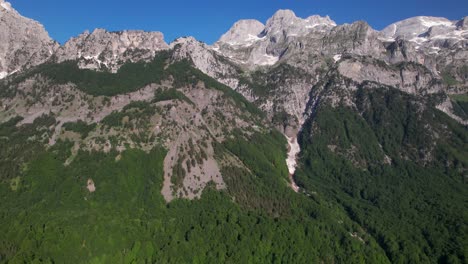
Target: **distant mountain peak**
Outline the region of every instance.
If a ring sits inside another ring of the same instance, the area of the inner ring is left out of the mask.
[[[330,27],[336,26],[336,23],[327,16],[323,17],[319,15],[312,15],[305,19],[298,17],[293,11],[289,10],[279,10],[266,22],[266,28],[282,26],[283,27],[290,27],[293,25],[300,26],[304,26],[309,29],[319,25],[326,26],[332,26]]]
[[[323,17],[319,15],[313,15],[306,18],[307,23],[308,22],[311,22],[317,24],[326,24],[331,26],[335,26],[337,25],[336,22],[331,19],[328,15],[324,17]]]
[[[444,27],[446,28],[455,27],[454,23],[446,18],[438,17],[418,16],[399,21],[388,26],[381,31],[382,35],[390,39],[394,39],[400,37],[407,39],[413,38],[425,33],[432,27]]]
[[[225,33],[213,47],[216,52],[217,50],[237,63],[248,65],[268,66],[276,64],[284,51],[285,45],[294,39],[304,37],[311,33],[315,33],[322,34],[329,31],[337,25],[329,16],[323,17],[319,15],[315,15],[304,18],[297,17],[293,11],[289,10],[278,10],[272,17],[268,19],[265,25],[256,20],[241,20],[235,23],[228,32]]]
[[[248,45],[252,44],[260,38],[258,37],[265,27],[265,25],[257,20],[250,19],[248,20],[239,20],[231,27],[229,31],[222,35],[219,41],[233,45]]]
[[[259,21],[251,19],[239,20],[224,34],[221,37],[215,45],[215,50],[221,46],[226,44],[236,49],[250,47],[254,45],[265,46],[270,39],[276,42],[289,37],[299,37],[304,36],[312,32],[325,32],[336,26],[336,23],[327,16],[323,17],[318,15],[314,15],[304,19],[299,17],[291,10],[286,9],[275,12],[272,17],[268,19],[265,25]],[[270,65],[275,63],[278,59],[276,55],[266,53],[265,48],[261,46],[256,53],[260,52],[262,54],[256,54],[250,59],[256,64],[260,61],[262,65],[265,64]],[[259,57],[263,58],[259,61]]]
[[[293,18],[297,18],[296,13],[295,15],[294,11],[287,9],[281,9],[277,11],[276,11],[272,17],[269,19],[284,19]]]

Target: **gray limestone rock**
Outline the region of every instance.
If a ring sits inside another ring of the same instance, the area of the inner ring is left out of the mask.
[[[52,40],[42,25],[36,21],[22,16],[13,8],[10,3],[0,0],[0,79],[5,77],[10,74],[42,63],[49,59],[58,47],[58,43]]]
[[[170,48],[164,40],[163,34],[159,32],[147,32],[138,30],[134,30],[113,32],[109,32],[103,29],[96,29],[91,33],[85,32],[77,37],[71,39],[58,49],[55,55],[57,62],[61,62],[69,60],[78,60],[80,68],[100,70],[109,70],[114,73],[119,69],[121,65],[128,61],[132,62],[149,60],[159,51]]]
[[[464,17],[464,18],[460,20],[456,23],[457,29],[462,30],[468,30],[468,16]]]
[[[259,36],[265,28],[265,24],[264,26],[260,21],[249,19],[251,20],[241,20],[235,23],[228,32],[221,36],[219,42],[225,43],[231,45],[248,46],[254,43],[259,40]]]

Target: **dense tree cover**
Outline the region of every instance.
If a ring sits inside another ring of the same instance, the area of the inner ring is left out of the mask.
[[[131,127],[135,129],[139,129],[143,130],[148,127],[147,119],[157,113],[157,109],[148,102],[140,101],[134,101],[125,106],[121,111],[114,111],[103,119],[101,122],[104,126],[111,127]],[[125,122],[124,117],[128,117]],[[131,120],[134,122],[127,122]]]
[[[68,122],[64,124],[63,123],[63,128],[66,130],[75,132],[80,134],[83,139],[87,137],[90,132],[95,129],[96,125],[95,123],[91,124],[87,124],[87,123],[81,120],[79,120],[75,122]]]
[[[55,119],[51,116],[41,116],[35,120],[33,124],[26,124],[17,129],[16,126],[22,119],[21,117],[15,117],[0,125],[0,181],[5,180],[9,180],[18,176],[24,167],[30,160],[34,159],[37,152],[41,150],[43,145],[52,133],[49,128],[49,127],[55,123]]]
[[[368,233],[375,237],[393,263],[466,263],[468,234],[466,225],[468,221],[467,202],[466,170],[468,165],[468,130],[420,99],[393,89],[358,89],[356,97],[358,111],[345,106],[333,108],[324,105],[319,108],[316,115],[306,124],[300,140],[303,151],[301,158],[302,164],[296,175],[298,183],[309,193],[325,194],[328,199],[335,201],[345,209],[350,217],[363,227]]]
[[[288,178],[287,179],[288,171],[285,162],[285,147],[287,143],[279,132],[271,131],[267,138],[258,132],[249,137],[242,137],[243,133],[239,130],[234,132],[235,137],[223,143],[223,145],[216,148],[217,155],[224,157],[228,152],[235,155],[241,159],[237,165],[233,162],[221,172],[222,173],[228,186],[228,191],[234,198],[237,202],[250,208],[261,209],[273,215],[289,214],[295,199],[287,186]],[[244,165],[251,170],[249,171],[245,170]],[[266,192],[258,192],[263,189]]]
[[[97,153],[80,152],[69,166],[64,165],[70,149],[66,142],[59,142],[49,150],[39,149],[27,164],[26,169],[17,172],[17,185],[13,189],[8,179],[2,178],[0,185],[0,234],[0,262],[16,263],[31,262],[56,263],[217,263],[221,262],[244,263],[277,263],[282,262],[305,263],[388,263],[386,256],[375,241],[347,218],[342,212],[321,199],[313,200],[295,193],[286,186],[284,140],[278,133],[266,134],[257,133],[252,139],[257,143],[249,143],[247,139],[238,138],[217,146],[219,153],[234,152],[240,156],[246,166],[249,175],[238,175],[247,182],[237,184],[250,188],[247,195],[251,198],[266,196],[274,202],[269,208],[256,208],[245,201],[237,203],[230,197],[231,190],[222,193],[208,187],[200,200],[176,200],[167,205],[160,193],[163,179],[162,163],[166,153],[164,149],[156,147],[149,154],[139,150],[128,150],[116,161],[117,152]],[[87,179],[92,179],[97,189],[92,194],[86,189]],[[363,238],[362,242],[348,233],[359,232]],[[271,210],[281,202],[284,210]],[[236,172],[229,174],[232,182],[236,180]]]
[[[154,98],[151,102],[157,102],[171,100],[179,100],[184,101],[190,104],[195,104],[181,92],[174,88],[166,89],[164,90],[160,88],[158,88],[155,92]]]
[[[459,116],[465,119],[468,119],[468,94],[462,94],[458,95],[452,95],[452,103],[454,112]]]
[[[19,76],[16,81],[18,82],[30,76],[38,74],[42,74],[52,81],[60,84],[73,83],[81,90],[89,94],[97,96],[102,95],[111,96],[135,91],[143,87],[148,84],[155,83],[159,83],[166,77],[164,69],[166,62],[171,56],[168,52],[163,51],[157,54],[151,62],[146,63],[144,62],[126,63],[115,73],[104,71],[98,71],[86,69],[80,69],[75,61],[68,61],[57,64],[53,63],[49,64],[43,64]]]

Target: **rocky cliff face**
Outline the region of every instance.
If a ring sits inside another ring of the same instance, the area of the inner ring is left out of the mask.
[[[31,19],[21,16],[17,11],[13,9],[10,3],[0,0],[0,79],[5,77],[11,74],[42,63],[52,56],[59,45],[51,39],[42,25]]]
[[[430,69],[434,74],[438,75],[442,72],[450,73],[459,82],[466,84],[467,81],[465,76],[459,74],[460,69],[466,64],[463,60],[466,60],[468,40],[468,32],[466,26],[466,18],[456,21],[451,21],[445,18],[429,17],[414,17],[390,25],[380,32],[380,39],[385,42],[390,44],[388,48],[391,54],[390,59],[391,62],[407,60],[417,62],[424,65]]]
[[[218,53],[211,49],[211,47],[191,37],[186,37],[177,39],[170,44],[170,48],[174,51],[172,59],[175,61],[188,60],[193,63],[196,68],[209,76],[230,87],[234,88],[238,86],[240,71],[234,64]]]

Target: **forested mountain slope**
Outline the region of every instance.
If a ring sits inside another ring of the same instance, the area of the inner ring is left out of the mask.
[[[61,46],[52,41],[39,23],[23,17],[7,3],[0,0],[0,35],[8,40],[0,45],[0,210],[0,263],[380,263],[467,263],[467,253],[468,77],[467,18],[452,22],[444,18],[418,17],[398,22],[381,31],[374,30],[366,22],[338,25],[328,17],[312,16],[302,19],[289,10],[280,10],[264,23],[253,20],[240,20],[212,46],[190,37],[180,38],[167,45],[161,32],[95,30],[79,35]]]

